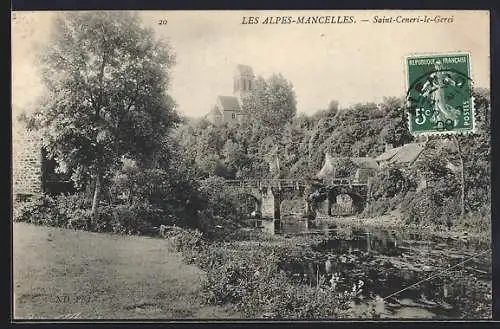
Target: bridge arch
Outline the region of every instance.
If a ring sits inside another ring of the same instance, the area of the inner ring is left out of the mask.
[[[353,179],[339,178],[341,179],[321,180],[307,180],[309,181],[290,179],[266,179],[258,180],[254,179],[246,180],[226,180],[225,185],[225,189],[236,195],[249,195],[253,197],[256,202],[256,208],[258,213],[263,217],[277,220],[281,219],[283,201],[302,197],[304,204],[304,215],[313,220],[316,216],[318,202],[322,202],[328,199],[328,214],[331,215],[331,206],[336,203],[336,199],[338,195],[344,194],[348,195],[351,199],[356,212],[361,212],[366,205],[370,185],[369,181],[361,181],[358,179]]]
[[[226,180],[225,189],[233,195],[251,195],[257,200],[256,207],[261,215],[266,218],[280,219],[283,200],[296,198],[304,196],[305,186],[306,186],[304,181],[293,179],[275,179],[251,180]]]
[[[361,212],[364,208],[366,204],[366,198],[362,196],[358,193],[354,192],[348,192],[342,194],[350,197],[352,201],[352,204],[356,213],[357,213]]]
[[[342,185],[340,186],[332,186],[328,188],[327,198],[328,200],[328,215],[332,215],[331,209],[333,205],[337,203],[337,196],[346,195],[350,197],[352,201],[352,204],[356,213],[362,212],[366,205],[367,201],[367,186],[354,186]]]
[[[256,188],[247,188],[235,186],[226,186],[225,189],[232,197],[236,198],[239,203],[240,207],[244,207],[246,212],[249,214],[253,212],[257,216],[261,216],[262,212],[262,195],[260,191]],[[253,200],[253,204],[250,208],[248,202],[249,199]]]
[[[289,198],[281,199],[280,202],[280,213],[282,216],[290,213],[290,211],[294,213],[303,213],[305,210],[304,198],[300,198],[296,197],[298,198]]]

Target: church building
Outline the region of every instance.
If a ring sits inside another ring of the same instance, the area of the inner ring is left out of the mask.
[[[246,65],[238,64],[234,72],[233,79],[233,95],[221,95],[217,96],[214,106],[210,112],[206,115],[206,119],[214,125],[243,123],[247,116],[247,115],[243,113],[241,106],[242,102],[241,101],[243,96],[249,93],[254,88],[255,76],[251,67]]]

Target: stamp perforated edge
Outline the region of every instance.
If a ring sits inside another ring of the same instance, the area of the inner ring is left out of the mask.
[[[471,117],[473,118],[472,125],[472,129],[460,130],[431,131],[419,132],[415,133],[410,130],[411,115],[407,109],[405,108],[407,119],[407,123],[408,129],[411,135],[415,137],[426,136],[440,136],[463,135],[461,136],[469,135],[473,135],[477,133],[475,103],[475,99],[472,95],[471,100]]]
[[[473,96],[471,96],[471,111],[472,125],[472,129],[460,130],[433,131],[417,132],[411,132],[411,115],[406,105],[403,110],[406,111],[407,126],[408,130],[412,136],[416,137],[425,136],[434,136],[469,135],[473,135],[477,133],[476,121],[475,100]],[[469,58],[469,76],[473,84],[474,80],[472,78],[472,64],[471,55],[469,51],[451,51],[449,52],[434,52],[412,53],[408,54],[404,56],[404,65],[403,65],[405,73],[405,83],[404,83],[406,91],[405,97],[409,90],[409,72],[407,64],[409,58],[413,58],[435,56],[454,56],[467,55]]]

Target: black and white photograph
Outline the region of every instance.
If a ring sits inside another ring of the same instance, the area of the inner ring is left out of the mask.
[[[73,321],[146,320],[171,321],[239,320],[258,321],[317,320],[335,321],[450,320],[492,320],[490,34],[490,11],[484,10],[263,10],[53,11],[11,11],[12,101],[12,321]]]

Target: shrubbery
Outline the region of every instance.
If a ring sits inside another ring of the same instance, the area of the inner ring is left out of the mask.
[[[197,184],[176,170],[170,170],[143,168],[131,161],[124,159],[122,169],[115,174],[109,187],[110,195],[110,204],[124,204],[131,209],[136,217],[154,227],[161,225],[176,225],[196,228],[202,225],[199,212],[206,208],[206,201],[199,192]],[[123,207],[117,211],[123,211]]]
[[[40,195],[31,197],[28,201],[22,202],[17,205],[17,212],[13,221],[26,222],[38,225],[42,225],[69,228],[84,228],[86,219],[90,217],[90,212],[82,200],[81,195],[61,195],[56,197],[52,197],[48,195]]]
[[[451,225],[452,222],[457,220],[460,213],[459,204],[459,200],[449,197],[445,198],[428,189],[424,189],[418,192],[412,192],[408,194],[401,205],[401,210],[405,220],[408,224],[412,223],[420,225],[434,225],[443,228],[447,225]]]
[[[315,288],[299,284],[294,284],[282,269],[278,266],[280,259],[275,252],[267,250],[239,250],[228,247],[217,247],[206,255],[204,262],[207,269],[207,277],[202,286],[207,303],[223,305],[229,303],[235,305],[248,318],[260,318],[265,316],[276,319],[335,318],[341,318],[344,311],[348,309],[347,300],[351,297],[324,287]]]
[[[19,204],[16,215],[14,221],[33,223],[32,224],[75,229],[87,229],[86,225],[91,216],[89,203],[82,194],[78,193],[73,195],[61,195],[53,197],[46,195],[33,196],[30,200]],[[157,222],[162,216],[161,210],[156,209],[145,205],[114,205],[104,204],[100,206],[99,216],[99,220],[91,224],[90,230],[98,232],[109,232],[123,234],[133,234],[156,235],[158,230],[152,223]]]
[[[160,221],[163,215],[162,211],[147,204],[139,205],[133,204],[131,205],[105,205],[100,208],[99,215],[99,221],[94,224],[94,230],[100,232],[109,232],[123,234],[134,234],[154,236],[158,234],[158,226],[153,225]]]
[[[235,243],[203,243],[201,237],[198,232],[183,230],[172,231],[171,239],[174,243],[175,249],[181,251],[187,263],[194,263],[206,272],[206,276],[202,284],[203,297],[208,304],[219,305],[232,305],[247,318],[299,319],[343,318],[348,316],[349,303],[354,297],[353,292],[346,292],[336,291],[327,285],[321,284],[315,287],[294,283],[287,272],[283,268],[283,264],[294,261],[301,254],[308,251],[294,246],[281,245],[277,246],[264,246],[257,248],[251,245],[243,245]]]
[[[412,189],[416,189],[416,182],[401,170],[396,168],[385,168],[378,173],[372,183],[371,197],[377,200],[383,198],[392,198],[398,195],[403,194]]]
[[[363,215],[374,217],[380,216],[396,209],[400,211],[405,223],[418,226],[433,227],[439,229],[445,229],[453,227],[457,229],[469,229],[478,225],[488,232],[489,212],[468,206],[469,201],[466,197],[465,216],[461,219],[460,183],[458,175],[448,168],[447,162],[437,155],[438,150],[433,150],[426,153],[424,160],[405,170],[394,168],[388,168],[379,172],[372,183],[371,200],[363,211]],[[474,192],[480,187],[470,186],[466,182],[466,186]],[[425,179],[426,184],[417,188],[419,180]],[[481,189],[487,189],[487,186],[482,186]]]
[[[226,239],[236,227],[242,225],[243,214],[239,211],[234,201],[224,189],[224,183],[221,178],[211,177],[199,183],[192,180],[175,170],[147,169],[141,170],[134,162],[124,161],[123,168],[108,181],[98,208],[98,220],[91,220],[91,199],[88,192],[79,192],[72,195],[48,196],[50,195],[33,196],[30,201],[19,203],[16,207],[15,220],[50,226],[79,229],[87,229],[98,232],[109,232],[123,234],[158,235],[160,225],[184,227],[199,230],[214,239]]]
[[[14,217],[14,221],[22,222],[26,222],[38,225],[57,226],[58,222],[55,210],[55,201],[52,197],[45,195],[41,195],[39,196],[35,196],[26,201],[17,203],[15,208],[17,210]]]

